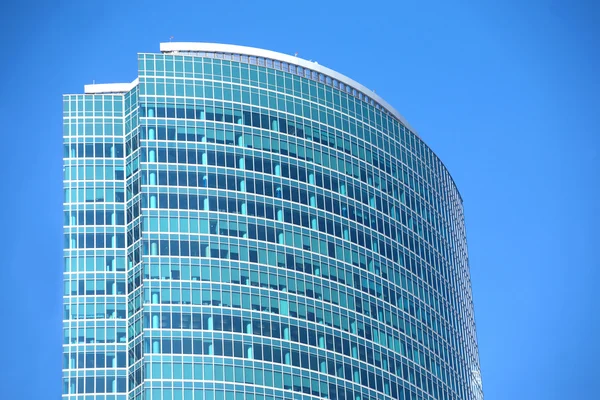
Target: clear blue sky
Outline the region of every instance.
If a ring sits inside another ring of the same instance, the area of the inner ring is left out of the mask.
[[[62,93],[81,93],[84,84],[129,81],[136,77],[136,52],[158,52],[160,41],[210,41],[262,47],[315,60],[372,88],[402,113],[450,169],[464,197],[485,399],[593,399],[600,393],[600,317],[597,287],[600,280],[599,194],[600,36],[600,9],[599,2],[514,0],[486,2],[406,1],[177,1],[74,1],[48,2],[24,0],[0,5],[1,68],[0,113],[2,144],[0,151],[2,193],[0,207],[2,262],[0,352],[0,399],[59,399],[61,387],[62,245]]]

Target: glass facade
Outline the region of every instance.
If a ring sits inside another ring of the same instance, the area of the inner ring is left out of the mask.
[[[256,50],[237,46],[238,52],[178,51],[138,55],[138,79],[128,86],[95,85],[84,95],[64,95],[64,198],[65,250],[63,399],[217,400],[336,399],[478,399],[482,396],[462,202],[452,178],[436,155],[388,106],[347,79],[323,73],[323,68],[283,61],[272,53],[262,58]]]

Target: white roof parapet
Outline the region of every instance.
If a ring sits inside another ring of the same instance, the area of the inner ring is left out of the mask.
[[[123,93],[131,91],[140,81],[137,77],[133,82],[129,83],[120,83],[98,84],[84,85],[84,94],[100,94],[119,93]]]
[[[323,66],[315,62],[302,59],[298,57],[268,50],[244,46],[214,43],[192,42],[165,42],[160,44],[160,51],[163,53],[177,54],[179,52],[209,52],[246,55],[265,58],[279,61],[302,67],[325,75],[357,90],[375,101],[395,117],[414,133],[417,134],[408,123],[403,116],[377,94],[359,83],[329,68]]]

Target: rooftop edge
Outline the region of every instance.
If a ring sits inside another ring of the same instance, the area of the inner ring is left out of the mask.
[[[100,84],[96,84],[84,85],[84,94],[97,94],[120,93],[125,93],[130,91],[139,83],[139,79],[137,77],[133,82],[127,83],[116,83]]]
[[[306,60],[298,57],[265,49],[236,45],[200,42],[164,42],[160,44],[160,51],[163,53],[176,54],[180,52],[212,52],[219,53],[238,54],[266,58],[284,62],[305,68],[320,73],[345,84],[361,92],[378,103],[410,130],[418,136],[415,130],[411,127],[403,116],[376,93],[350,78],[331,69],[323,66],[314,61]]]

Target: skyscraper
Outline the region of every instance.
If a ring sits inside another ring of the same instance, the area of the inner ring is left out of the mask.
[[[482,394],[462,203],[459,193],[445,166],[397,112],[373,92],[333,70],[293,56],[248,47],[202,43],[162,43],[161,54],[138,54],[138,77],[130,84],[86,85],[84,94],[64,95],[65,275],[63,397],[74,399],[219,400],[332,399],[482,399]]]

